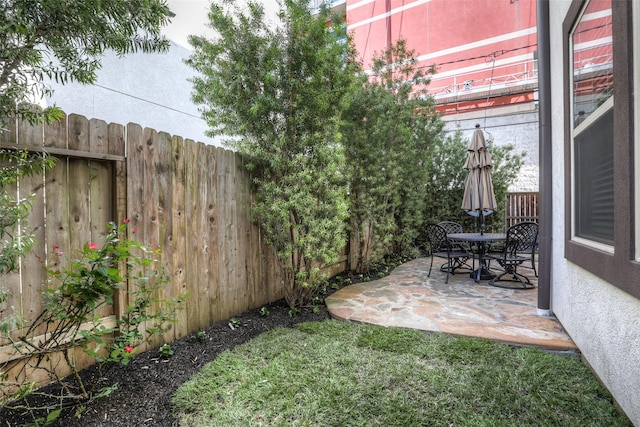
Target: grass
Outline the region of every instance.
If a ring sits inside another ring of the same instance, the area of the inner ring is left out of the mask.
[[[234,350],[223,353],[178,390],[173,398],[173,407],[183,426],[524,426],[631,426],[630,421],[616,411],[609,393],[577,357],[549,353],[535,348],[513,347],[488,341],[398,328],[386,328],[330,320],[303,324],[294,329],[279,328],[268,332]]]

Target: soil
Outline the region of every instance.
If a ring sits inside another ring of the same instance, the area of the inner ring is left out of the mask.
[[[291,316],[289,308],[283,300],[265,306],[268,311],[268,316],[260,308],[249,311],[234,317],[234,322],[224,321],[213,325],[205,330],[205,338],[201,341],[195,333],[169,344],[175,353],[167,359],[160,359],[157,350],[151,350],[135,356],[128,366],[116,365],[106,375],[105,384],[118,384],[118,389],[109,396],[93,401],[78,418],[73,409],[65,410],[59,418],[51,425],[69,427],[110,426],[118,427],[145,426],[178,426],[178,421],[171,413],[171,398],[176,389],[202,368],[207,363],[213,360],[222,352],[244,343],[264,332],[277,327],[293,327],[300,323],[311,321],[322,321],[330,317],[325,304],[300,309],[297,314]],[[20,426],[34,421],[28,413],[8,413],[0,411],[0,426]],[[91,368],[83,371],[83,375],[94,375],[96,371]],[[330,287],[325,296],[336,290]],[[51,392],[55,393],[55,388],[49,387]],[[358,281],[353,277],[353,284]]]

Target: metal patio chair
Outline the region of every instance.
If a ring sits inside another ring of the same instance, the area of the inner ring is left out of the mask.
[[[464,229],[461,224],[453,221],[442,221],[437,224],[444,228],[447,234],[447,235],[455,233],[464,233]],[[453,249],[458,251],[461,250],[466,252],[470,254],[474,254],[474,250],[469,242],[450,240]],[[471,257],[472,261],[472,266],[468,266],[468,263],[464,266],[471,271],[475,270],[475,261],[474,257]],[[447,264],[440,267],[443,272]],[[461,266],[457,268],[463,268]]]
[[[444,228],[447,234],[458,233],[462,233],[464,232],[463,227],[462,225],[456,222],[450,221],[442,221],[437,224]]]
[[[431,260],[428,276],[429,278],[432,269],[434,257],[446,259],[447,263],[441,266],[441,270],[447,272],[445,283],[448,283],[449,275],[454,274],[456,269],[461,268],[469,268],[467,260],[474,257],[469,252],[454,244],[447,238],[447,231],[443,226],[436,224],[428,224],[425,229],[426,236],[429,246],[429,253]]]
[[[507,229],[506,238],[503,249],[501,253],[489,253],[488,257],[497,261],[504,271],[488,282],[492,285],[512,289],[531,289],[535,287],[531,282],[529,278],[517,272],[517,268],[527,261],[533,261],[532,254],[535,249],[538,233],[538,224],[534,222],[523,222],[513,225]],[[504,278],[510,274],[512,278]]]

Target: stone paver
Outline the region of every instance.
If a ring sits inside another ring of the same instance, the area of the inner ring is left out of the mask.
[[[533,345],[556,350],[578,350],[558,320],[552,317],[545,317],[537,315],[537,288],[532,290],[515,290],[492,287],[485,281],[476,284],[466,272],[450,276],[449,284],[444,284],[446,273],[441,273],[435,264],[431,277],[427,277],[429,266],[429,258],[420,258],[399,266],[388,276],[379,280],[351,285],[336,292],[326,299],[327,308],[335,319],[392,327],[402,327],[448,333],[456,335],[484,338],[519,345]],[[537,286],[537,280],[531,270],[522,269],[532,280]]]

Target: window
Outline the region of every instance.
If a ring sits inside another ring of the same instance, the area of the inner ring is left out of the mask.
[[[574,0],[564,22],[564,63],[566,79],[565,92],[565,227],[565,255],[567,259],[640,299],[640,234],[637,229],[640,225],[640,179],[640,145],[634,133],[640,134],[633,126],[640,116],[633,94],[640,81],[637,58],[633,57],[633,44],[638,42],[638,12],[632,2],[609,0]]]
[[[570,42],[572,54],[572,115],[574,119],[574,128],[572,132],[573,178],[574,182],[573,215],[573,239],[612,252],[614,242],[613,179],[613,103],[611,98],[613,86],[613,58],[611,0],[591,0],[583,10],[573,30]]]
[[[584,239],[585,244],[603,244],[602,249],[611,250],[614,243],[614,216],[613,205],[614,201],[613,172],[613,110],[609,107],[573,138],[574,166],[574,238]]]

